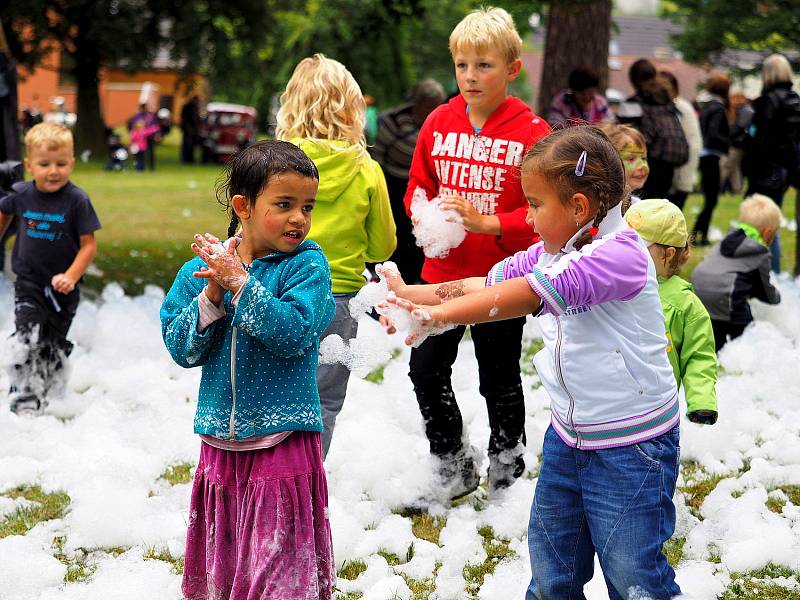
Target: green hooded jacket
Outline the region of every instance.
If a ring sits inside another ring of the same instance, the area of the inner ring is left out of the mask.
[[[665,317],[668,342],[667,353],[679,388],[683,383],[688,413],[703,409],[717,411],[717,400],[715,386],[717,379],[717,364],[712,326],[708,312],[693,290],[691,284],[676,275],[667,279],[658,275],[659,292]]]
[[[383,262],[390,257],[396,246],[396,231],[384,175],[378,163],[371,159],[368,153],[358,146],[341,141],[297,138],[288,140],[300,147],[314,162],[320,174],[320,182],[312,217],[312,226],[308,237],[321,246],[330,264],[333,293],[340,294],[357,292],[366,282],[363,273],[366,263]]]

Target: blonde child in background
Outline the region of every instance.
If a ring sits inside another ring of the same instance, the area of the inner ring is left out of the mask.
[[[717,364],[712,324],[707,310],[693,291],[691,284],[676,274],[688,260],[691,252],[684,215],[678,207],[667,199],[646,199],[634,204],[625,215],[626,221],[648,245],[649,252],[655,265],[659,286],[659,292],[665,317],[668,342],[667,352],[678,387],[684,386],[688,420],[699,423],[712,424],[716,422],[718,413],[715,385],[717,380]]]
[[[714,246],[692,273],[691,281],[697,294],[707,309],[711,318],[717,352],[721,349],[728,340],[739,337],[753,320],[749,299],[756,298],[768,304],[779,304],[781,296],[770,280],[771,255],[770,246],[780,227],[781,211],[777,204],[768,197],[760,194],[754,194],[741,203],[738,226],[732,228],[723,240]]]
[[[97,246],[94,232],[102,227],[86,192],[69,181],[75,165],[73,138],[69,129],[53,123],[40,123],[30,129],[24,138],[26,152],[25,167],[34,181],[14,183],[11,193],[0,200],[0,240],[15,215],[17,217],[12,259],[12,268],[17,278],[14,285],[15,332],[13,338],[21,346],[22,354],[16,356],[10,374],[10,410],[18,414],[35,415],[41,413],[47,405],[47,395],[63,381],[61,375],[74,345],[66,338],[79,303],[82,277],[96,255]]]
[[[311,235],[322,248],[330,263],[333,291],[336,303],[336,313],[333,321],[322,337],[337,334],[346,342],[356,337],[358,322],[349,313],[348,302],[366,283],[363,273],[367,262],[382,262],[390,257],[396,246],[395,226],[384,176],[379,164],[370,157],[366,149],[365,132],[366,104],[358,84],[344,65],[321,54],[317,54],[298,63],[281,99],[277,120],[276,138],[297,144],[312,160],[321,174]],[[350,372],[343,364],[319,365],[317,376],[324,424],[323,437],[323,457],[328,454],[336,420],[345,399]]]
[[[265,600],[330,600],[335,577],[328,509],[327,486],[321,451],[322,419],[315,378],[320,335],[330,323],[334,312],[328,263],[319,246],[307,238],[319,180],[316,166],[295,145],[276,141],[262,141],[244,149],[229,159],[227,179],[217,194],[232,212],[231,232],[241,223],[243,237],[231,239],[226,249],[215,237],[196,235],[192,249],[198,256],[183,265],[161,307],[162,334],[167,348],[178,365],[203,368],[193,429],[201,438],[200,457],[192,488],[182,589],[186,600],[257,598]]]
[[[626,195],[621,207],[623,215],[631,204],[638,202],[640,198],[636,194],[644,187],[649,175],[646,142],[642,134],[636,129],[628,125],[612,124],[604,124],[600,127],[608,137],[622,159],[625,171]]]
[[[424,286],[406,286],[397,278],[388,278],[397,296],[394,303],[412,313],[423,327],[496,321],[533,314],[538,317],[545,347],[534,357],[535,368],[551,400],[551,424],[545,434],[540,472],[530,517],[528,536],[532,576],[526,599],[583,598],[583,587],[593,576],[594,554],[598,556],[611,599],[639,597],[665,600],[681,593],[662,547],[674,532],[676,514],[672,499],[677,478],[679,443],[679,405],[675,378],[665,351],[667,343],[655,269],[644,242],[626,224],[617,207],[626,193],[622,160],[606,136],[596,127],[580,126],[554,132],[533,146],[521,164],[522,185],[529,204],[528,220],[543,240],[493,266],[487,276]]]

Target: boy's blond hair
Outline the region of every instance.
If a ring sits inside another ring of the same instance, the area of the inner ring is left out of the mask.
[[[512,18],[507,11],[501,8],[488,7],[474,10],[458,23],[452,32],[449,39],[449,48],[452,56],[465,49],[473,49],[479,52],[491,49],[498,50],[509,64],[520,58],[522,46],[522,41],[517,31]]]
[[[765,228],[769,227],[776,231],[779,228],[782,216],[781,209],[772,199],[762,194],[753,194],[744,200],[740,206],[739,219],[740,222],[749,224],[757,228],[759,232],[763,232]]]
[[[300,61],[280,98],[280,107],[277,116],[276,139],[287,141],[295,138],[318,139],[342,141],[359,146],[366,152],[366,141],[364,133],[366,122],[366,104],[359,85],[344,65],[321,54],[316,54]]]
[[[26,134],[24,139],[26,154],[29,155],[35,148],[44,147],[48,150],[67,148],[72,154],[73,150],[73,137],[71,131],[67,128],[61,125],[53,123],[43,122],[32,127]]]

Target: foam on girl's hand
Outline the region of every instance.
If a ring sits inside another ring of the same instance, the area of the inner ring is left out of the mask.
[[[413,230],[417,245],[421,247],[426,257],[433,258],[444,258],[449,254],[449,250],[459,246],[466,237],[466,231],[463,226],[461,217],[456,211],[440,209],[441,199],[437,197],[429,200],[425,191],[417,186],[413,194],[411,205],[411,212],[414,223]]]
[[[357,319],[362,315],[370,313],[373,309],[379,314],[390,318],[398,332],[403,332],[417,341],[412,345],[417,348],[427,336],[438,334],[453,328],[455,326],[432,327],[428,324],[423,324],[431,319],[425,310],[420,309],[410,312],[387,301],[396,298],[395,293],[389,290],[385,276],[398,272],[396,264],[388,261],[376,267],[376,272],[379,277],[379,281],[370,283],[363,287],[349,303],[350,312],[352,317]]]

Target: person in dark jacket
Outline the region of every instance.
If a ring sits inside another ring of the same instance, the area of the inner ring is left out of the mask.
[[[195,94],[185,103],[181,110],[180,117],[180,127],[182,131],[182,142],[180,152],[181,162],[185,164],[193,164],[195,161],[195,148],[197,144],[200,131],[200,122],[199,99]]]
[[[730,339],[740,336],[753,319],[749,303],[749,298],[756,298],[768,304],[779,304],[780,294],[770,281],[770,253],[768,247],[779,227],[781,216],[780,208],[769,198],[759,193],[746,199],[740,207],[739,226],[731,229],[727,236],[715,246],[693,272],[690,283],[710,314],[717,352]]]
[[[424,255],[412,232],[412,223],[406,212],[404,199],[409,179],[409,170],[420,129],[428,115],[446,100],[446,92],[439,82],[433,79],[426,79],[419,82],[413,89],[409,103],[389,110],[379,115],[377,137],[373,146],[369,148],[371,156],[380,164],[385,176],[393,215],[397,230],[397,247],[390,260],[395,262],[404,280],[410,283],[417,283],[421,281],[421,272],[424,260]]]
[[[745,149],[745,173],[748,178],[748,194],[759,193],[770,197],[780,207],[790,182],[798,180],[800,157],[800,97],[792,88],[792,70],[788,61],[783,55],[773,54],[764,61],[762,69],[762,95],[753,102],[754,113],[750,133]],[[780,272],[780,240],[777,234],[771,247],[773,272]]]
[[[658,75],[655,67],[652,62],[646,59],[639,59],[630,66],[629,77],[636,93],[621,105],[616,117],[621,123],[631,125],[641,132],[647,142],[647,153],[650,172],[648,179],[640,194],[641,198],[662,198],[668,196],[672,183],[675,168],[687,162],[689,158],[689,146],[679,119],[679,113],[672,99],[672,87],[669,81]]]
[[[700,167],[704,204],[694,226],[694,237],[696,245],[708,245],[708,229],[714,209],[717,205],[720,188],[720,161],[728,152],[730,145],[729,126],[726,113],[729,102],[728,94],[731,82],[726,75],[719,73],[711,74],[705,86],[710,96],[700,112],[700,124],[703,137],[703,147],[700,154]]]

